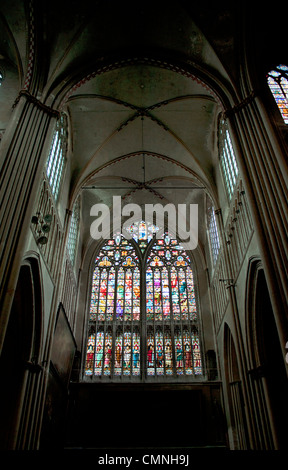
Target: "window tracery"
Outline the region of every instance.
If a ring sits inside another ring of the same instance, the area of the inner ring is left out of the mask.
[[[88,326],[88,335],[84,373],[84,377],[135,378],[145,377],[150,379],[157,377],[194,377],[203,375],[203,369],[200,346],[199,322],[193,273],[189,256],[177,241],[165,233],[162,239],[156,239],[155,235],[160,228],[142,222],[131,226],[132,239],[128,240],[120,234],[109,240],[102,246],[96,259],[92,279]]]
[[[275,100],[279,110],[285,123],[288,124],[288,65],[279,65],[272,70],[267,74],[267,82],[271,92]]]

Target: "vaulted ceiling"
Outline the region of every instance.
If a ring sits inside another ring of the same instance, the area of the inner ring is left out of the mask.
[[[40,101],[67,113],[69,125],[69,157],[66,181],[70,188],[68,205],[81,192],[84,226],[89,227],[90,205],[101,202],[111,205],[113,195],[121,195],[126,202],[144,203],[199,203],[201,241],[205,243],[204,213],[207,193],[217,203],[221,190],[217,181],[217,119],[223,107],[222,97],[231,95],[231,101],[236,98],[233,90],[239,73],[237,61],[239,28],[242,10],[235,2],[208,2],[172,1],[119,2],[113,1],[69,1],[29,2],[13,0],[1,0],[0,68],[4,73],[4,80],[0,92],[0,130],[6,128],[14,100],[25,83],[32,57],[34,70],[37,74],[37,79],[32,75],[30,89]],[[88,241],[90,230],[86,230],[82,238]]]

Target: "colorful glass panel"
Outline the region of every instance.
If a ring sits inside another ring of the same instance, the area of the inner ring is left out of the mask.
[[[115,354],[114,371],[114,375],[118,376],[121,375],[122,369],[122,357],[123,349],[122,340],[123,338],[122,333],[122,329],[118,328],[117,333],[116,331],[115,348]]]
[[[93,275],[92,282],[91,294],[90,309],[90,320],[96,320],[97,311],[98,303],[99,292],[100,274],[99,268],[95,268]]]
[[[92,280],[89,319],[90,325],[87,343],[84,373],[87,376],[128,379],[141,376],[141,336],[146,337],[144,347],[146,351],[145,370],[147,377],[191,377],[202,374],[202,368],[199,333],[195,326],[198,321],[194,281],[190,258],[178,241],[166,233],[161,240],[155,240],[148,254],[145,272],[146,306],[146,315],[141,317],[141,265],[133,243],[119,235],[108,241],[101,249],[96,259]],[[136,236],[144,238],[148,236],[148,228],[140,225]]]
[[[171,332],[170,327],[165,327],[164,341],[165,355],[165,371],[166,375],[172,375],[173,373],[173,360],[172,353],[173,355],[172,349],[172,345]]]
[[[124,225],[126,230],[138,244],[142,253],[144,253],[144,252],[154,235],[155,234],[159,231],[159,227],[156,226],[150,223],[145,222],[143,221],[139,221],[141,222],[136,222],[129,226]]]
[[[155,356],[154,351],[154,334],[152,328],[149,328],[147,334],[147,376],[151,376],[155,375],[155,365],[154,360]]]
[[[149,320],[153,319],[154,315],[154,307],[153,309],[154,304],[154,300],[153,279],[153,273],[151,268],[148,268],[146,272],[146,309],[147,319]]]
[[[125,271],[125,312],[124,319],[127,320],[131,320],[132,314],[132,272],[130,269]]]
[[[184,372],[183,361],[183,349],[182,336],[179,328],[177,326],[174,334],[175,350],[176,374],[181,376]]]
[[[147,228],[146,223],[142,221],[141,223],[140,221],[139,228],[139,233],[138,231],[139,235],[139,240],[146,240],[147,238]]]
[[[191,325],[198,321],[194,281],[190,258],[178,242],[166,233],[162,239],[155,241],[147,258],[146,281],[146,311],[147,333],[147,376],[176,376],[180,377],[200,375],[202,369],[193,365],[196,359],[201,362],[201,355],[199,339],[195,344],[195,351],[196,355],[194,359],[192,338],[190,333]]]
[[[155,340],[156,352],[155,350],[156,358],[156,374],[159,375],[164,375],[164,352],[163,335],[162,331],[158,328],[155,335]]]
[[[126,375],[130,375],[131,371],[131,333],[126,331],[124,334],[124,342],[123,361],[123,374]]]
[[[89,376],[93,375],[94,352],[95,350],[95,334],[93,334],[88,337],[86,356],[85,369],[85,374]]]
[[[106,308],[107,288],[107,275],[108,275],[106,270],[101,271],[100,290],[99,299],[98,318],[99,321],[104,321],[105,319]]]
[[[183,337],[184,355],[183,359],[184,363],[183,363],[186,375],[192,375],[193,371],[192,356],[192,352],[191,339],[188,328],[186,326],[183,331]]]
[[[98,375],[102,375],[103,358],[104,340],[104,333],[103,329],[100,329],[97,334],[96,338],[96,342],[95,361],[95,367],[94,374],[100,376]]]
[[[197,316],[197,313],[194,284],[193,275],[192,269],[189,266],[186,271],[187,286],[188,296],[188,301],[190,316],[190,320],[196,320]]]
[[[133,320],[140,320],[140,272],[138,268],[134,268],[136,269],[133,272]]]
[[[202,374],[202,364],[201,360],[200,343],[199,336],[197,332],[193,332],[192,335],[193,358],[194,362],[194,371],[195,375],[199,375]]]
[[[179,320],[180,318],[180,309],[179,296],[178,281],[178,277],[177,272],[175,268],[172,268],[171,273],[171,281],[172,301],[172,307],[174,320]]]
[[[132,348],[133,354],[133,369],[132,369],[134,377],[135,376],[139,376],[140,374],[140,336],[139,331],[137,328],[133,333],[132,339],[133,343],[133,350]]]
[[[160,272],[157,268],[154,272],[154,309],[155,319],[158,320],[162,320],[162,306],[161,297],[162,299],[161,292],[161,274]]]
[[[114,309],[114,305],[115,285],[115,269],[113,268],[109,270],[108,281],[107,297],[106,312],[106,319],[112,321],[113,319]]]
[[[123,319],[124,307],[124,285],[125,273],[124,271],[121,267],[118,272],[117,283],[117,290],[116,311],[116,319]]]
[[[104,375],[111,375],[112,355],[112,332],[110,328],[109,328],[105,335],[105,345],[104,364]]]
[[[288,66],[284,65],[278,65],[275,69],[269,72],[267,76],[267,82],[270,89],[272,93],[285,124],[288,124]]]
[[[102,247],[95,261],[95,267],[92,278],[89,321],[95,330],[94,343],[93,347],[93,336],[88,337],[85,368],[85,375],[104,376],[121,376],[140,375],[140,333],[133,329],[133,334],[125,328],[126,323],[132,325],[140,321],[140,279],[139,260],[134,247],[129,241],[123,238],[120,233],[115,238],[107,241]],[[114,321],[119,322],[123,325],[116,330],[112,327]],[[128,360],[128,350],[130,355]],[[138,353],[138,361],[136,359]]]
[[[170,318],[170,290],[169,285],[168,270],[164,267],[161,273],[162,279],[162,296],[163,302],[162,306],[163,310],[163,314],[164,320],[169,320]]]

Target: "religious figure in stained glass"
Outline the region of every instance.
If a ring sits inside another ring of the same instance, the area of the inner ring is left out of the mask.
[[[120,234],[103,245],[96,259],[92,279],[89,315],[88,335],[84,376],[90,377],[146,377],[151,379],[158,376],[165,377],[195,377],[203,374],[194,279],[189,256],[177,241],[165,233],[161,239],[156,239],[157,228],[152,228],[147,224],[140,222],[131,228],[134,234],[131,240],[127,240]],[[141,288],[141,278],[144,281]]]

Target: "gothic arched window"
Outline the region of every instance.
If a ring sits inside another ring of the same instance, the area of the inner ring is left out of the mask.
[[[285,124],[288,124],[288,65],[278,65],[275,69],[270,71],[267,75],[267,79],[268,85],[273,95],[276,102]]]
[[[221,118],[219,122],[218,133],[219,156],[221,168],[225,184],[225,186],[229,200],[230,200],[233,194],[237,179],[238,175],[238,167],[228,128],[227,123],[225,119]]]
[[[56,201],[57,201],[60,189],[60,187],[64,171],[66,151],[67,139],[67,124],[65,115],[61,115],[56,124],[56,128],[53,135],[53,138],[48,158],[46,166],[46,173],[52,193]]]
[[[211,206],[208,210],[208,231],[211,254],[213,265],[215,265],[217,261],[218,256],[220,249],[220,242],[218,232],[217,224],[216,220],[214,207]]]
[[[146,311],[147,333],[147,375],[190,375],[202,374],[199,333],[198,328],[194,280],[190,259],[176,239],[172,239],[167,233],[163,238],[155,241],[148,256],[146,272]]]
[[[140,221],[128,229],[133,239],[128,240],[119,234],[105,243],[96,258],[93,272],[89,312],[87,343],[84,372],[84,377],[101,378],[120,378],[130,377],[152,379],[156,377],[194,377],[203,375],[203,369],[200,346],[199,322],[194,281],[190,258],[175,238],[170,238],[166,232],[162,239],[152,238],[159,228]]]
[[[80,201],[79,196],[78,198],[74,204],[71,216],[71,218],[68,236],[67,245],[67,249],[71,263],[74,265],[77,244],[79,231],[80,215]]]

